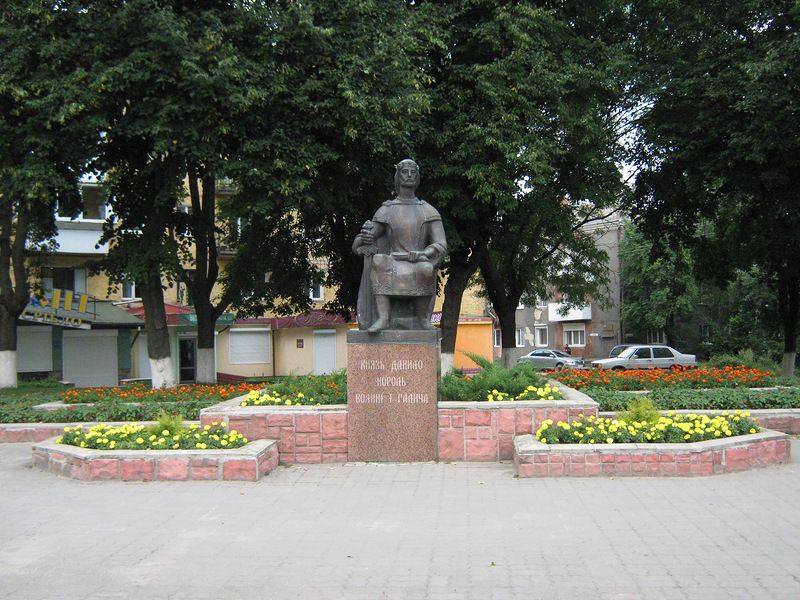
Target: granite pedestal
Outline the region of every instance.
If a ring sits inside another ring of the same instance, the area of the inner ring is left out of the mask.
[[[438,460],[437,429],[438,425],[437,404],[437,392],[440,334],[438,330],[420,331],[389,330],[372,334],[362,331],[348,331],[348,457],[350,461],[380,461],[405,462]]]

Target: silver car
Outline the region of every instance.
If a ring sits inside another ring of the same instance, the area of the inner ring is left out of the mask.
[[[678,366],[685,367],[697,367],[696,355],[681,353],[671,347],[662,345],[634,345],[623,350],[617,357],[595,360],[591,361],[591,366],[600,369],[641,369],[670,368]]]
[[[583,367],[584,363],[582,358],[572,356],[562,351],[551,349],[537,349],[526,355],[520,357],[517,362],[528,362],[538,369],[549,369],[560,370],[564,368],[578,368]]]

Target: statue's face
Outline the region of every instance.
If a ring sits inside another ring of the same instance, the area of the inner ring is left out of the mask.
[[[415,187],[417,179],[417,167],[411,163],[404,163],[400,166],[399,173],[399,184],[404,187]]]

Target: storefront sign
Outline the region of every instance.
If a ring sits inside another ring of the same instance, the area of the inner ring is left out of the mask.
[[[20,315],[20,319],[28,321],[57,326],[78,329],[90,329],[91,325],[80,318],[69,316],[64,316],[38,310],[26,310]]]

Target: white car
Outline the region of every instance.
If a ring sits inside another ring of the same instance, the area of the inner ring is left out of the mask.
[[[602,369],[647,369],[681,367],[697,367],[696,355],[681,353],[671,347],[662,345],[635,345],[623,350],[617,357],[595,360],[591,362],[591,367]]]
[[[538,349],[518,358],[517,363],[527,362],[537,369],[553,369],[559,371],[565,368],[582,368],[584,363],[582,358],[578,357],[574,357],[564,352],[553,349],[546,348],[544,349]]]

